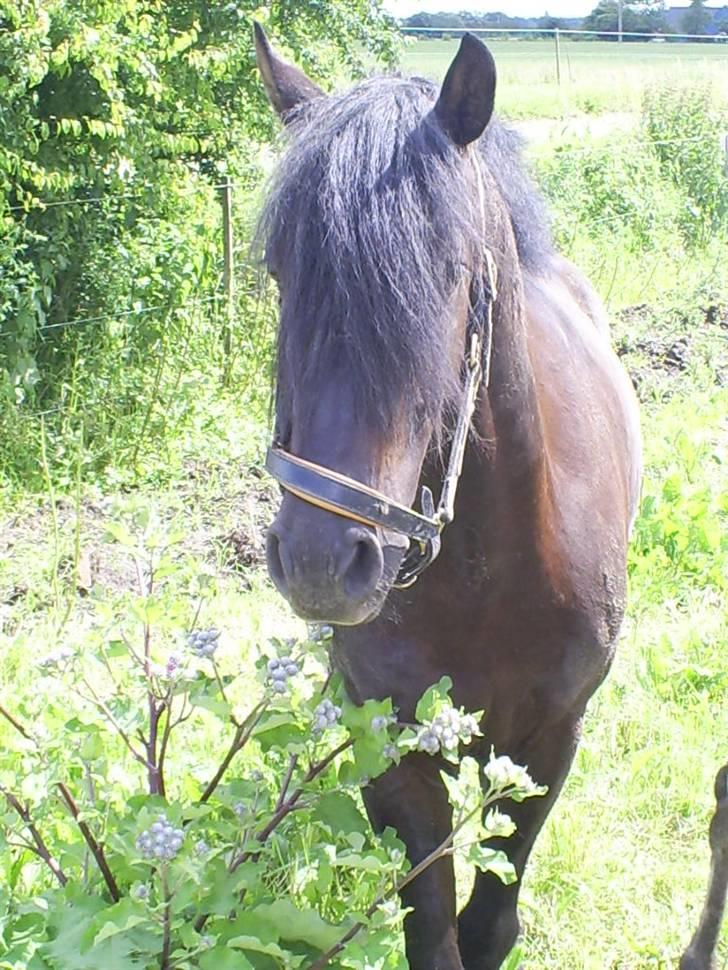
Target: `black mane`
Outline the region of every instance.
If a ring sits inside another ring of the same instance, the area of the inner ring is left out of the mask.
[[[478,198],[468,191],[462,154],[429,115],[438,95],[435,84],[418,78],[374,77],[344,93],[309,102],[288,127],[289,144],[273,180],[258,230],[269,268],[280,277],[290,310],[282,316],[278,345],[278,425],[288,423],[293,383],[307,381],[314,390],[328,374],[344,372],[352,383],[360,412],[390,428],[403,400],[437,422],[444,406],[459,395],[459,377],[443,358],[447,309],[454,287],[484,248],[482,216]],[[520,138],[493,119],[477,147],[511,219],[521,266],[537,273],[553,251],[545,210],[520,161]]]

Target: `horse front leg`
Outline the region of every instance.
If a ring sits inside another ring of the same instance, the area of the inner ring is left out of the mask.
[[[548,786],[547,795],[528,799],[521,803],[506,801],[498,807],[513,819],[518,829],[511,838],[488,840],[487,846],[504,851],[515,868],[519,880],[506,887],[495,875],[477,871],[471,898],[459,917],[459,943],[465,970],[497,970],[517,940],[520,930],[517,907],[522,877],[534,842],[564,783],[576,751],[581,730],[581,718],[572,717],[544,729],[539,735],[513,750],[503,749],[501,753],[509,755],[515,763],[528,766],[530,776],[539,784]]]
[[[414,866],[424,859],[446,839],[452,829],[452,814],[445,788],[439,776],[439,765],[437,759],[421,754],[412,754],[372,782],[362,793],[373,826],[379,830],[391,825],[405,844],[410,863]],[[405,917],[404,926],[407,958],[411,970],[463,970],[458,948],[454,870],[451,856],[445,856],[433,864],[412,881],[402,892],[402,903],[413,910]]]

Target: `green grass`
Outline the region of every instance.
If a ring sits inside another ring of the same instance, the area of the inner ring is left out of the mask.
[[[728,391],[717,385],[722,339],[718,318],[709,323],[692,299],[677,308],[625,314],[615,320],[615,335],[630,369],[640,374],[647,463],[642,516],[638,523],[632,550],[629,609],[614,669],[589,709],[583,742],[569,781],[538,843],[524,887],[522,911],[526,933],[521,955],[528,967],[558,970],[639,970],[674,966],[695,925],[708,873],[707,830],[714,772],[725,759],[728,651],[724,594],[728,569],[724,485],[725,437],[720,428],[728,406]],[[221,660],[224,670],[249,672],[260,644],[271,635],[290,635],[302,629],[270,587],[259,561],[243,566],[231,556],[227,538],[234,532],[260,556],[260,528],[272,515],[276,491],[252,474],[266,432],[246,425],[228,398],[220,420],[186,442],[180,473],[166,487],[146,487],[134,501],[157,507],[163,519],[176,521],[184,530],[185,573],[205,577],[209,592],[202,621],[213,621],[226,631]],[[2,523],[0,586],[2,609],[0,702],[21,710],[39,690],[36,661],[61,643],[83,643],[94,610],[133,584],[133,577],[99,537],[116,498],[90,493],[80,506],[60,499],[55,532],[48,502],[29,501]],[[207,729],[188,738],[186,765],[201,776],[221,742],[212,718]],[[75,593],[72,580],[77,530],[82,550],[91,549],[96,562],[96,583],[89,597]],[[686,335],[692,348],[685,371],[673,371],[662,364],[661,349]],[[291,882],[302,859],[281,860]],[[6,725],[0,723],[0,744],[17,745]],[[724,933],[718,967],[728,962],[728,934]],[[52,683],[46,684],[48,702],[60,700]],[[250,704],[243,677],[239,684],[240,700]],[[461,892],[470,875],[460,868]]]
[[[638,111],[644,89],[655,84],[695,81],[702,78],[711,80],[728,93],[728,44],[618,44],[606,42],[561,41],[561,85],[557,84],[554,42],[550,40],[491,40],[486,37],[486,42],[494,54],[498,70],[498,109],[503,115],[513,118],[552,117]],[[419,39],[409,41],[402,58],[402,70],[441,80],[457,49],[457,40]]]
[[[592,279],[612,312],[615,341],[640,391],[646,454],[643,503],[631,550],[629,607],[614,668],[589,708],[583,742],[569,780],[538,842],[522,893],[523,961],[532,970],[643,970],[674,967],[695,926],[706,884],[713,775],[728,754],[728,634],[725,597],[728,572],[725,479],[728,399],[725,324],[728,307],[723,240],[690,250],[672,228],[648,250],[635,249],[622,217],[592,233],[575,209],[573,234],[560,225],[565,251]],[[103,487],[83,487],[76,499],[65,439],[49,439],[48,466],[53,479],[62,481],[57,496],[7,491],[0,519],[0,703],[17,710],[36,708],[39,693],[51,707],[64,701],[56,683],[38,678],[37,660],[62,644],[84,645],[95,615],[133,588],[135,575],[117,548],[101,541],[104,527],[119,502],[154,506],[163,520],[177,523],[184,531],[182,582],[192,577],[207,593],[202,621],[224,629],[221,665],[239,676],[234,699],[249,706],[254,658],[267,637],[295,635],[302,627],[271,588],[262,563],[262,528],[272,517],[278,493],[259,475],[260,460],[269,431],[247,394],[224,392],[204,375],[188,374],[192,417],[157,455],[142,450],[138,477],[127,467],[112,468]],[[629,47],[582,45],[594,57],[649,58],[653,70],[669,71],[665,55],[696,57],[696,71],[720,67],[715,48]],[[540,42],[501,42],[496,58],[517,70],[547,70],[548,46]],[[219,722],[187,737],[184,765],[201,778],[220,745]],[[305,859],[281,858],[281,879],[293,885]],[[23,745],[0,718],[0,745],[23,756]],[[728,966],[728,926],[722,938],[717,967]],[[78,583],[80,562],[91,565],[92,587]],[[29,893],[40,875],[29,865],[23,875]],[[0,847],[0,872],[10,871],[11,853]],[[459,892],[463,899],[470,874],[459,866]],[[0,764],[0,782],[12,782],[8,758]],[[113,768],[121,776],[138,770],[126,760]],[[670,352],[677,346],[688,348],[676,366]],[[611,97],[604,79],[592,82]],[[604,206],[614,193],[605,182]],[[528,92],[518,104],[528,113]],[[241,760],[240,774],[252,764]]]

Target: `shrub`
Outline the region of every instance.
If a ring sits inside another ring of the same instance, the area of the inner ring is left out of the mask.
[[[461,849],[468,862],[509,882],[516,877],[504,853],[482,846],[482,839],[511,835],[514,825],[491,804],[502,798],[520,799],[543,793],[508,757],[492,757],[481,772],[472,758],[459,759],[459,748],[480,733],[479,718],[452,708],[447,677],[427,691],[416,708],[417,724],[399,725],[390,700],[353,705],[344,696],[340,678],[327,676],[328,629],[318,629],[305,641],[271,640],[256,658],[230,657],[228,633],[219,631],[205,615],[206,580],[177,554],[178,535],[166,531],[139,505],[109,525],[109,537],[128,551],[139,589],[112,602],[98,600],[87,629],[39,661],[35,675],[43,686],[32,699],[0,710],[8,742],[0,759],[0,790],[6,805],[0,816],[0,855],[8,875],[7,890],[0,890],[0,967],[16,970],[113,970],[290,966],[323,966],[331,959],[351,968],[403,966],[398,891],[435,859]],[[455,812],[453,834],[412,870],[394,831],[373,834],[362,811],[360,787],[415,749],[461,765],[455,778],[443,774]]]
[[[704,243],[715,233],[728,234],[728,180],[725,155],[721,145],[721,137],[728,127],[728,103],[707,84],[646,89],[642,115],[643,131],[664,175],[672,181],[687,198],[679,214],[679,223],[682,231],[691,242]]]

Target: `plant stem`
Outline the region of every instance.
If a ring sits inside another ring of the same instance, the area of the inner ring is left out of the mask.
[[[305,787],[326,769],[337,756],[353,745],[353,739],[349,738],[332,751],[321,761],[313,765],[302,779],[301,783],[287,799],[277,807],[269,822],[254,836],[259,843],[264,843],[279,824],[293,810],[304,793]],[[246,850],[232,861],[229,868],[232,874],[238,867],[256,854],[254,850]]]
[[[391,895],[398,894],[435,862],[451,852],[454,839],[457,834],[475,814],[484,810],[490,802],[486,799],[485,803],[479,803],[469,812],[460,816],[456,824],[446,838],[433,850],[396,883],[391,893],[382,893],[366,911],[365,918],[369,919],[376,911],[379,906]],[[306,970],[322,970],[366,925],[366,920],[361,920],[352,925],[348,931],[328,950],[312,963],[307,966]]]
[[[294,810],[305,790],[305,785],[309,783],[324,771],[338,755],[353,745],[353,739],[349,738],[332,751],[321,761],[313,765],[306,774],[298,788],[284,801],[279,803],[273,815],[267,824],[255,835],[255,839],[262,845],[284,818]],[[255,850],[245,850],[231,861],[229,868],[231,875],[241,865],[257,854]],[[194,927],[197,932],[201,932],[207,921],[209,914],[202,913],[195,921]],[[287,787],[290,782],[289,778],[285,783]]]
[[[264,698],[253,710],[243,722],[237,726],[230,746],[217,771],[206,787],[199,800],[201,804],[207,802],[216,789],[232,761],[249,739],[255,727],[265,712],[269,703],[269,698]]]
[[[38,748],[38,743],[33,737],[16,718],[12,715],[0,704],[0,715],[4,717],[25,739],[33,743]]]
[[[46,864],[61,885],[64,886],[69,882],[67,877],[57,862],[52,856],[46,844],[32,820],[28,809],[22,805],[15,795],[2,785],[0,790],[10,805],[20,817],[35,843],[35,850],[39,856]]]
[[[120,900],[121,894],[108,864],[102,847],[96,840],[87,823],[81,819],[78,807],[70,791],[64,783],[60,782],[56,785],[76,822],[90,850],[94,857],[112,898],[116,903]]]
[[[160,970],[169,970],[170,966],[171,942],[171,910],[170,912],[171,895],[168,884],[166,866],[162,866],[160,874],[164,901],[163,920],[163,940],[162,951],[160,957]]]

